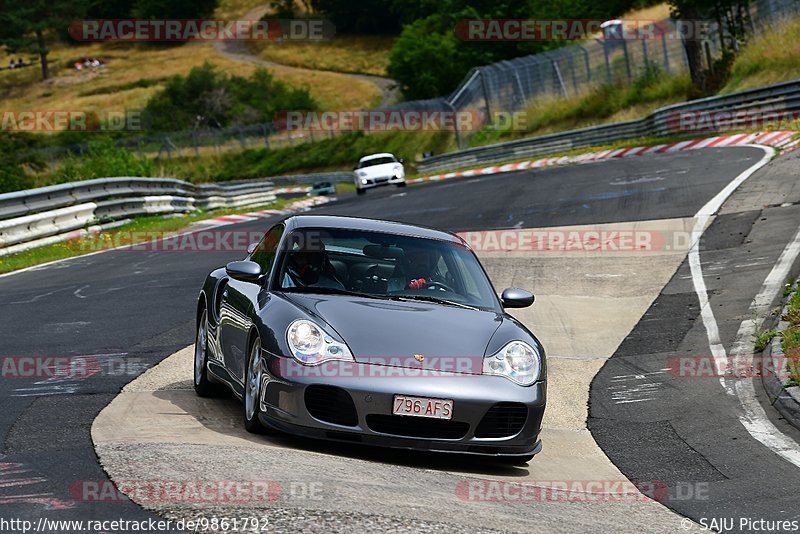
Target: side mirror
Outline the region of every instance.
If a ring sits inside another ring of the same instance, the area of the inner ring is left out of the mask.
[[[534,300],[534,296],[531,292],[517,288],[507,288],[502,292],[501,301],[504,308],[524,308],[533,304]]]
[[[260,265],[251,261],[234,261],[226,264],[226,272],[228,276],[236,280],[247,282],[256,282],[260,278],[262,274]]]
[[[247,246],[247,254],[250,255],[255,251],[259,243],[258,242],[254,242]]]
[[[404,159],[402,158],[400,158],[399,157],[398,162],[402,164],[404,163]]]

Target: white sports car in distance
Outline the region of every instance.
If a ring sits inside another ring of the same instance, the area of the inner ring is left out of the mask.
[[[393,184],[404,188],[406,184],[404,168],[402,159],[398,159],[393,155],[389,153],[380,153],[367,156],[360,159],[358,164],[354,169],[354,179],[356,190],[358,195],[363,195],[367,189],[380,186]]]

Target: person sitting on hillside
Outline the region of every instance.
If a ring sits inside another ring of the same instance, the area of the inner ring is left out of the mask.
[[[14,69],[16,68],[16,64],[13,58],[10,61],[9,65],[9,69]]]

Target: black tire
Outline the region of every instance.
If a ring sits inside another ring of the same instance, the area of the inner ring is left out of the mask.
[[[517,466],[521,466],[525,465],[533,459],[535,455],[531,454],[530,455],[518,456],[501,456],[496,459],[502,463],[508,465]]]
[[[252,409],[252,414],[249,414],[248,399],[251,376],[252,369],[251,369],[253,358],[257,355],[259,359],[259,365],[261,365],[261,354],[260,356],[261,345],[259,337],[255,336],[250,345],[248,351],[247,364],[245,370],[245,379],[243,401],[243,417],[245,429],[250,433],[259,434],[267,433],[268,429],[259,419],[261,412],[260,405],[261,383],[261,379],[256,379],[255,404]]]
[[[361,196],[365,194],[366,193],[366,189],[356,188],[356,192],[358,196]]]
[[[207,310],[204,309],[198,322],[195,344],[194,369],[194,388],[197,395],[201,397],[215,397],[223,395],[225,392],[224,386],[210,381],[207,368],[208,358],[208,348],[207,344],[208,336],[208,327]],[[200,350],[202,354],[197,353]],[[198,365],[201,360],[202,364]]]
[[[404,180],[403,182],[396,184],[398,188],[405,188],[407,184],[406,183]]]

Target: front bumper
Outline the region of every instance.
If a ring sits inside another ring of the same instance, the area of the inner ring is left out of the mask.
[[[383,177],[378,177],[366,178],[367,183],[363,183],[364,178],[356,177],[355,186],[359,189],[368,189],[388,185],[394,185],[405,182],[405,177],[387,176]]]
[[[269,360],[269,370],[261,390],[261,420],[266,425],[291,434],[323,439],[361,443],[370,445],[430,451],[454,452],[491,456],[525,456],[538,453],[541,449],[539,436],[546,400],[546,386],[542,381],[527,387],[517,385],[502,377],[447,373],[430,373],[417,376],[398,376],[403,371],[376,376],[371,364],[350,364],[342,374],[336,373],[336,364],[322,375],[311,372],[302,376],[286,371],[285,358],[271,356]],[[392,415],[393,398],[395,394],[453,400],[453,417],[448,422],[425,418],[421,423],[426,430],[420,436],[417,423],[421,418]],[[309,412],[307,389],[312,386],[318,391],[320,387],[337,388],[349,396],[355,411],[352,422],[340,424],[316,417]],[[508,435],[484,437],[489,410],[501,404],[520,410],[523,405],[527,410],[519,429],[515,427]],[[447,435],[436,435],[439,426]]]

